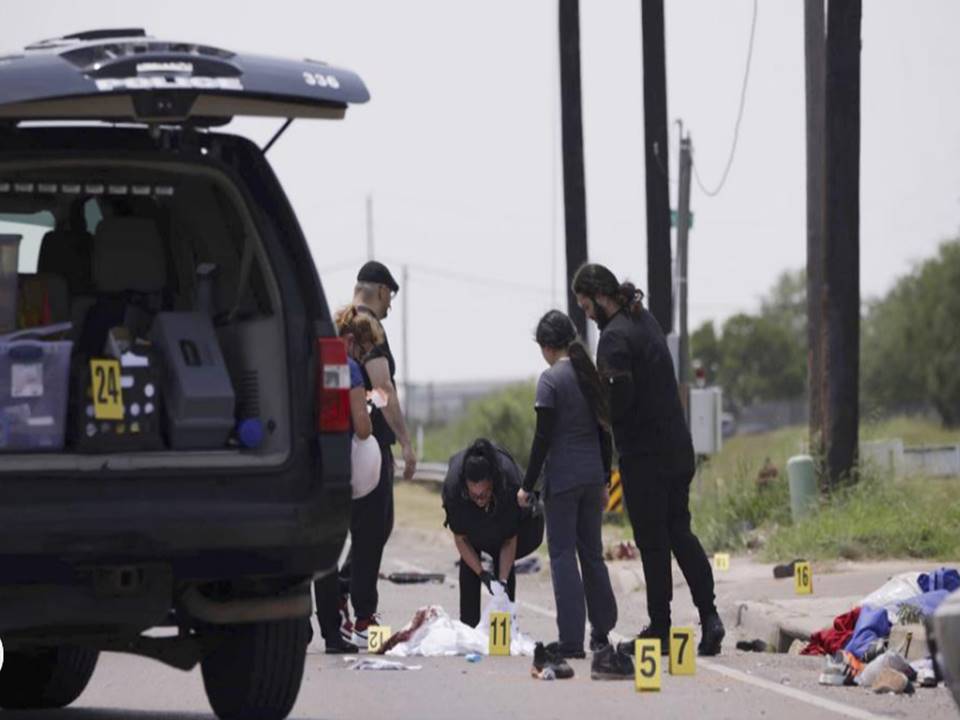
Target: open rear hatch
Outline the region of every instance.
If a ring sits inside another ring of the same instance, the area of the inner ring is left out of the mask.
[[[139,29],[89,31],[31,45],[21,52],[0,57],[0,120],[22,121],[43,120],[93,120],[173,124],[220,125],[239,115],[296,118],[341,118],[349,104],[366,102],[370,96],[363,82],[354,72],[311,60],[289,60],[239,53],[204,45],[156,40]]]

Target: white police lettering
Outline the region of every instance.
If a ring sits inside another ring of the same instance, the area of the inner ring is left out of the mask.
[[[328,74],[315,73],[304,71],[303,76],[305,82],[308,86],[337,89],[341,88],[338,80],[335,76]]]
[[[192,73],[194,68],[192,63],[188,62],[145,62],[137,64],[137,73]]]
[[[243,87],[239,78],[219,77],[167,77],[158,76],[150,77],[106,78],[96,80],[97,89],[104,92],[109,92],[119,90],[145,90],[190,89],[242,91]]]

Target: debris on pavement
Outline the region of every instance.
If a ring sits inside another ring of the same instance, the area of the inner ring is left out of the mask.
[[[382,578],[387,580],[396,584],[419,584],[436,583],[440,584],[444,583],[446,575],[439,573],[410,572],[394,572],[385,576],[381,575]]]
[[[777,565],[773,568],[773,575],[775,579],[780,579],[793,578],[795,574],[795,566],[799,563],[806,561],[802,559],[796,559],[788,563]]]
[[[538,573],[542,570],[542,565],[539,559],[535,556],[528,556],[515,562],[514,569],[517,574],[533,574]]]
[[[801,654],[827,656],[818,682],[823,685],[859,685],[876,693],[913,694],[915,684],[921,687],[937,687],[939,679],[926,638],[925,621],[929,620],[951,591],[960,588],[960,572],[951,568],[941,568],[929,573],[904,573],[891,578],[882,586],[865,597],[859,606],[835,618],[833,626],[813,634]],[[740,642],[737,649],[748,649],[752,643]]]
[[[764,653],[769,650],[769,646],[765,641],[758,639],[750,641],[738,641],[736,644],[736,649],[747,652],[753,652]]]
[[[478,653],[470,653],[465,656],[466,661],[470,663],[479,663],[482,659],[482,655]]]
[[[403,670],[416,671],[421,670],[423,666],[417,665],[406,665],[400,662],[379,659],[350,657],[344,659],[350,666],[351,670],[392,671],[405,671]]]
[[[418,609],[409,623],[391,636],[384,646],[384,654],[397,657],[422,656],[426,657],[468,655],[486,655],[489,650],[488,622],[484,621],[493,606],[493,611],[512,611],[512,604],[504,595],[506,601],[494,606],[492,600],[484,613],[480,623],[474,628],[450,617],[441,606],[428,606]],[[534,640],[522,634],[517,626],[515,616],[511,634],[511,655],[533,655]]]
[[[639,552],[633,541],[622,541],[613,545],[609,545],[605,548],[604,555],[605,560],[609,561],[630,560],[634,560],[639,558]]]

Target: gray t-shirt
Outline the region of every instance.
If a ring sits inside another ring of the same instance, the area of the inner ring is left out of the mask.
[[[550,495],[584,485],[601,484],[605,482],[597,422],[580,388],[573,365],[568,358],[563,358],[541,374],[536,393],[536,407],[553,408],[556,415],[555,427],[544,471],[544,485],[546,494]]]

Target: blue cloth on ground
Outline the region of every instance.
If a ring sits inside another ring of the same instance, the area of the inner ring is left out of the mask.
[[[951,592],[960,587],[960,572],[956,569],[943,567],[931,573],[923,573],[918,578],[918,584],[921,590],[925,593],[936,590],[944,590]]]
[[[932,616],[939,606],[951,593],[944,589],[927,592],[905,601],[899,604],[900,608],[905,605],[917,608],[925,616]]]
[[[861,660],[870,644],[878,638],[888,638],[892,627],[886,609],[867,606],[863,606],[851,637],[843,649]]]

